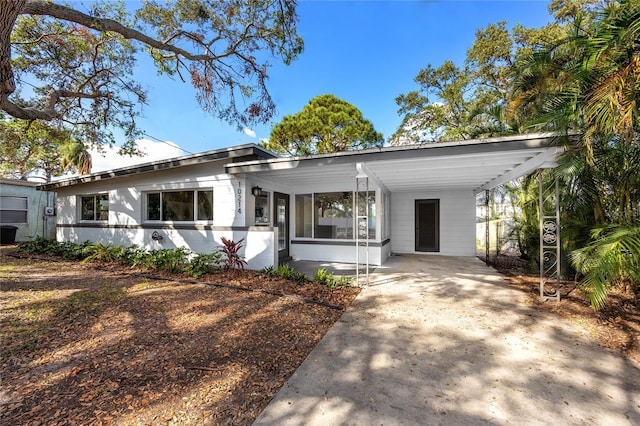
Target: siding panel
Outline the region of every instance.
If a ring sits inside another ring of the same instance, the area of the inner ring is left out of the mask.
[[[397,253],[415,253],[415,199],[440,199],[440,255],[475,256],[475,196],[472,191],[448,191],[446,192],[431,192],[391,193],[392,212],[391,219],[391,251]]]

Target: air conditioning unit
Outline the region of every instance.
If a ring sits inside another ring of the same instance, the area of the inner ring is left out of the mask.
[[[46,206],[44,209],[44,215],[47,216],[54,216],[55,214],[55,208],[52,206]]]

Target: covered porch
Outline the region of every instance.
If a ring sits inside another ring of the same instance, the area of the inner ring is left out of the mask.
[[[379,266],[393,253],[402,254],[427,253],[454,256],[476,256],[476,194],[490,189],[539,169],[554,167],[556,156],[566,149],[553,134],[534,134],[456,142],[394,147],[292,158],[278,158],[227,164],[224,171],[245,178],[247,188],[259,187],[264,194],[274,194],[267,201],[266,211],[273,211],[273,226],[277,227],[281,255],[276,261],[285,259],[360,264]]]

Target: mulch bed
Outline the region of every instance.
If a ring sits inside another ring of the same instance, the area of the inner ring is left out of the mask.
[[[298,283],[267,278],[255,272],[238,275],[221,273],[205,276],[196,283],[192,279],[164,274],[158,277],[140,271],[44,259],[9,257],[3,248],[1,272],[0,310],[1,358],[0,423],[33,425],[106,424],[251,424],[359,292],[358,288],[331,289],[314,283]]]

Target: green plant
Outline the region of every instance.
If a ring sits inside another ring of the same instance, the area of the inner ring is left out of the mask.
[[[220,252],[207,253],[209,254],[197,253],[183,269],[186,274],[195,278],[199,278],[205,274],[210,272],[212,268],[217,268],[221,265],[222,256]]]
[[[293,275],[295,274],[295,270],[290,266],[285,264],[281,265],[279,265],[275,272],[276,276],[281,278],[284,279],[288,280],[292,279]]]
[[[236,272],[240,271],[244,272],[247,262],[241,254],[240,256],[240,251],[243,247],[242,243],[245,239],[243,238],[236,242],[223,237],[221,239],[223,245],[220,250],[221,250],[225,257],[225,269]]]
[[[328,271],[324,268],[319,268],[316,272],[314,276],[314,281],[321,284],[333,289],[338,288],[351,286],[352,278],[345,276],[341,276],[335,277],[333,273]]]
[[[314,276],[314,281],[316,282],[327,286],[334,281],[334,277],[332,273],[328,271],[324,268],[319,268],[316,272]]]
[[[132,245],[127,247],[119,246],[120,245],[114,247],[114,261],[122,265],[127,266],[132,266],[136,253],[140,250],[137,245]]]
[[[152,250],[150,253],[150,258],[149,260],[151,268],[158,270],[165,270],[174,273],[178,273],[182,271],[187,262],[189,250],[184,247],[180,247],[172,249]]]
[[[262,271],[267,277],[272,278],[279,278],[299,282],[305,282],[309,281],[308,277],[304,273],[300,272],[296,272],[291,266],[284,264],[280,265],[276,268],[272,266],[266,267]]]
[[[139,267],[145,269],[151,268],[153,266],[152,259],[152,254],[145,249],[141,249],[137,248],[132,249],[130,253],[127,258],[130,259],[130,266],[134,268],[138,268]]]
[[[626,284],[635,289],[640,285],[640,226],[611,225],[592,230],[592,240],[583,248],[576,250],[572,253],[572,262],[578,272],[584,275],[580,285],[586,290],[591,304],[594,309],[601,309],[606,302],[608,289],[617,284]]]
[[[99,262],[110,263],[116,260],[118,251],[121,250],[121,246],[115,246],[108,244],[103,244],[98,242],[87,247],[84,251],[85,256],[82,262]]]
[[[265,267],[260,271],[269,278],[275,278],[278,276],[276,272],[277,271],[275,267],[273,265]]]
[[[25,242],[19,242],[18,247],[19,251],[30,254],[49,254],[57,252],[58,246],[57,241],[44,238],[37,236],[34,240]]]
[[[349,287],[351,286],[353,281],[353,277],[344,276],[340,276],[335,278],[333,285],[331,288],[338,288]]]
[[[86,258],[86,249],[93,244],[89,241],[85,241],[80,244],[68,241],[64,242],[59,242],[54,240],[50,240],[40,237],[36,237],[33,241],[21,243],[18,245],[20,251],[31,254],[41,254],[53,256],[59,256],[69,260],[80,260]]]
[[[308,277],[303,273],[301,272],[294,272],[291,277],[290,279],[296,282],[303,283],[309,281]]]
[[[83,260],[86,256],[86,250],[90,247],[92,243],[88,240],[81,243],[76,243],[68,241],[63,242],[59,243],[59,247],[57,255],[65,259],[70,260]]]

